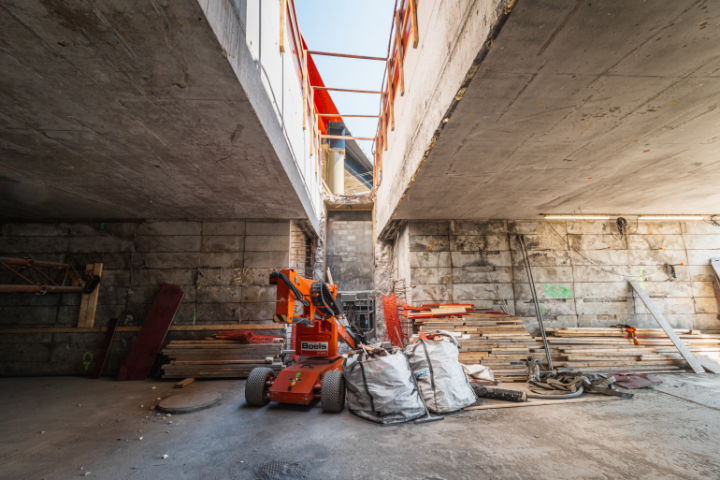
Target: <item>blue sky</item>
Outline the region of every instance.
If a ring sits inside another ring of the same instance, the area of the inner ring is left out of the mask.
[[[300,29],[310,50],[382,57],[386,57],[395,0],[294,0]],[[384,62],[321,56],[314,56],[314,60],[326,86],[331,87],[380,91],[385,66]],[[364,114],[377,115],[379,110],[379,95],[336,92],[330,93],[341,114]],[[353,135],[374,137],[378,119],[348,118],[344,120]],[[358,143],[372,162],[371,141],[359,141]]]

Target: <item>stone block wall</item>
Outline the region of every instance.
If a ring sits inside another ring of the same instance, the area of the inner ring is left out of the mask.
[[[370,211],[329,211],[328,215],[327,228],[327,244],[326,265],[330,270],[334,281],[338,286],[340,291],[373,290],[373,238],[372,215]]]
[[[417,304],[439,302],[472,303],[481,308],[499,309],[500,298],[504,298],[513,313],[522,316],[535,316],[535,310],[517,235],[524,234],[539,299],[548,326],[603,327],[620,323],[638,326],[657,327],[656,322],[629,285],[628,279],[638,280],[672,325],[678,328],[720,329],[718,301],[713,290],[714,277],[708,259],[720,256],[720,227],[701,221],[629,221],[626,235],[620,235],[614,220],[600,221],[491,220],[485,221],[454,220],[450,221],[409,221],[395,247],[406,244],[407,253],[396,250],[396,270],[414,287],[410,289],[411,301]]]
[[[307,278],[313,278],[312,254],[311,243],[309,238],[300,226],[298,222],[292,221],[290,225],[290,268],[294,268],[303,276]]]
[[[165,282],[180,285],[185,295],[172,325],[235,324],[272,323],[276,298],[275,286],[269,286],[269,274],[274,268],[289,267],[290,221],[222,220],[147,221],[137,222],[79,223],[4,223],[0,235],[0,256],[25,257],[73,264],[80,271],[89,263],[103,263],[104,267],[94,326],[106,326],[110,318],[119,317],[121,326],[140,326],[144,320],[161,284]],[[94,369],[94,356],[99,352],[104,333],[53,333],[5,334],[0,331],[0,375],[84,374]],[[78,319],[81,295],[0,294],[0,328],[76,327]],[[117,372],[134,340],[136,332],[117,332],[106,372]],[[168,339],[203,338],[216,332],[210,331],[187,332],[169,331]],[[281,335],[279,330],[258,330],[258,333]]]

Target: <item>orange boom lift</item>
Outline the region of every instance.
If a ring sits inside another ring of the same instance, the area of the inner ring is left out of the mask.
[[[340,305],[336,302],[337,286],[304,278],[294,269],[283,269],[270,274],[270,284],[277,284],[277,304],[273,322],[293,324],[295,331],[295,352],[305,359],[280,371],[276,378],[271,368],[256,368],[252,370],[246,383],[245,392],[246,402],[253,406],[263,406],[272,401],[283,403],[308,405],[316,398],[321,398],[323,411],[338,412],[343,411],[345,400],[345,385],[341,370],[343,357],[338,353],[338,341],[341,337],[353,350],[362,340],[342,324],[344,314]],[[295,314],[296,301],[302,304],[302,314]]]

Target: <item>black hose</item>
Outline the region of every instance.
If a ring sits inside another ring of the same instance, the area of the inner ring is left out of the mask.
[[[295,285],[289,280],[289,278],[279,271],[275,271],[270,274],[270,279],[281,279],[288,287],[292,291],[295,296],[297,300],[301,301],[304,306],[310,306],[310,302],[304,298],[303,294],[299,291]]]
[[[578,397],[582,394],[584,390],[581,385],[578,390],[574,392],[568,394],[558,395],[531,394],[526,395],[528,398],[545,399],[558,399],[556,400],[565,399],[570,399]]]

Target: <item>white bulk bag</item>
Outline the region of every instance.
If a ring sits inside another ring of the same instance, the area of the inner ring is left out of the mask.
[[[376,354],[371,356],[365,352],[349,354],[343,362],[343,372],[347,389],[347,401],[349,409],[360,417],[377,423],[386,424],[405,422],[422,416],[425,412],[422,402],[412,377],[407,357],[400,349],[394,348],[385,355]]]
[[[457,341],[447,332],[438,333],[449,338],[451,342],[421,339],[417,342],[410,344],[405,348],[412,371],[417,381],[421,393],[429,410],[435,413],[446,413],[459,410],[472,404],[476,401],[476,397],[462,366],[458,360],[459,350]]]

